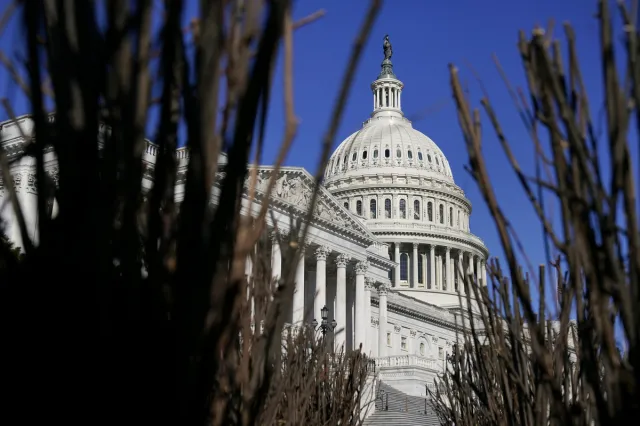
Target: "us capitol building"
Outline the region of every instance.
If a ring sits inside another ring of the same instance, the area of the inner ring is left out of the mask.
[[[316,205],[304,257],[298,265],[291,323],[295,324],[320,319],[321,307],[328,306],[330,320],[336,320],[335,343],[352,350],[362,344],[365,352],[375,359],[378,377],[386,386],[414,397],[426,395],[425,385],[432,386],[434,377],[441,371],[461,323],[459,293],[462,289],[459,270],[473,274],[483,285],[486,281],[485,263],[489,252],[483,243],[470,229],[471,204],[454,180],[448,160],[434,141],[415,129],[402,112],[404,85],[394,74],[390,43],[385,38],[385,56],[378,78],[371,84],[373,112],[360,128],[340,144],[330,158]],[[286,235],[293,216],[304,216],[310,203],[313,180],[311,174],[301,167],[284,167],[277,172],[275,189],[271,195],[272,229]],[[12,164],[12,175],[31,237],[36,240],[35,158],[23,156]],[[31,116],[23,116],[14,121],[0,123],[0,142],[10,158],[17,158],[24,152],[20,126],[25,135],[33,130]],[[249,212],[249,202],[244,202],[244,214],[256,214],[265,198],[268,181],[276,171],[272,167],[258,166],[257,200]],[[0,187],[0,213],[6,224],[6,235],[21,246],[19,230],[2,187]],[[146,169],[143,186],[147,191],[151,186],[158,147],[149,141],[143,159]],[[177,151],[179,165],[175,199],[182,200],[189,151],[183,148]],[[52,152],[45,155],[45,171],[57,182],[57,162]],[[273,244],[271,256],[274,278],[280,274],[282,261],[278,246]],[[251,276],[251,267],[248,263],[247,274]]]

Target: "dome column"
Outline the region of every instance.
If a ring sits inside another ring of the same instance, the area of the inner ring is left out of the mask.
[[[394,261],[396,262],[396,266],[394,270],[394,287],[397,288],[399,287],[400,279],[400,243],[394,243]]]
[[[477,281],[479,286],[482,284],[480,282],[482,277],[481,270],[481,260],[480,256],[477,256],[476,259],[475,272]]]
[[[411,261],[412,261],[412,274],[411,287],[413,288],[417,288],[418,286],[418,248],[419,244],[417,243],[413,243],[413,249]]]
[[[445,255],[445,284],[446,290],[450,292],[453,291],[453,281],[451,278],[451,266],[450,247],[446,247],[445,250],[446,250]]]
[[[430,247],[430,259],[429,263],[430,269],[430,282],[429,282],[431,289],[435,289],[436,288],[435,275],[435,248],[433,244],[431,244]]]
[[[462,294],[466,295],[466,293],[464,285],[464,274],[463,253],[461,249],[458,253],[458,264],[456,270],[456,272],[458,276],[458,291]]]
[[[487,282],[486,271],[487,273],[486,259],[483,259],[482,262],[482,284],[483,286],[487,286],[488,285]]]

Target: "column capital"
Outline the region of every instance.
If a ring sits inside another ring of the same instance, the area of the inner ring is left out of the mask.
[[[380,296],[386,296],[388,293],[388,289],[386,285],[382,284],[380,284],[377,289],[378,292]]]
[[[370,264],[366,261],[361,261],[357,263],[355,267],[355,271],[356,275],[363,275],[367,272],[369,265]]]
[[[327,256],[331,253],[331,249],[327,246],[318,246],[315,251],[314,253],[316,257],[316,260],[320,260],[318,261],[325,260],[326,262]]]
[[[372,291],[375,286],[375,280],[374,278],[365,276],[365,290]]]
[[[338,268],[345,268],[348,263],[351,257],[345,254],[340,254],[336,257],[335,262]]]
[[[413,243],[413,249],[416,250],[418,249],[419,245],[419,243]]]
[[[275,243],[287,238],[289,235],[289,231],[273,230],[270,233],[270,238],[271,242],[275,244]]]

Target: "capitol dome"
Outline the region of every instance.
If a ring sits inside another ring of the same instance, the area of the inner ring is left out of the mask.
[[[413,128],[409,120],[393,111],[375,111],[373,116],[363,124],[363,128],[352,134],[340,144],[333,154],[328,164],[325,175],[325,182],[351,175],[357,175],[369,169],[384,173],[409,173],[417,176],[432,177],[453,183],[453,177],[448,161],[438,146],[424,134]]]
[[[361,219],[375,236],[390,247],[389,257],[398,264],[390,278],[393,289],[419,299],[445,307],[456,308],[459,303],[458,294],[462,291],[461,280],[462,274],[473,273],[481,283],[486,284],[485,263],[489,253],[483,242],[470,231],[471,203],[454,181],[449,162],[435,142],[413,127],[402,111],[403,84],[395,75],[391,58],[390,42],[386,39],[385,55],[378,78],[371,84],[373,99],[373,111],[361,128],[343,141],[332,154],[325,171],[323,184],[344,206]]]

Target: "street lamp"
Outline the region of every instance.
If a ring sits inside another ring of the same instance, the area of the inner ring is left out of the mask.
[[[329,324],[328,317],[328,309],[326,305],[321,309],[321,322],[319,325],[317,320],[314,318],[311,324],[316,331],[320,330],[324,337],[328,331],[332,331],[336,329],[337,323],[334,318]]]

